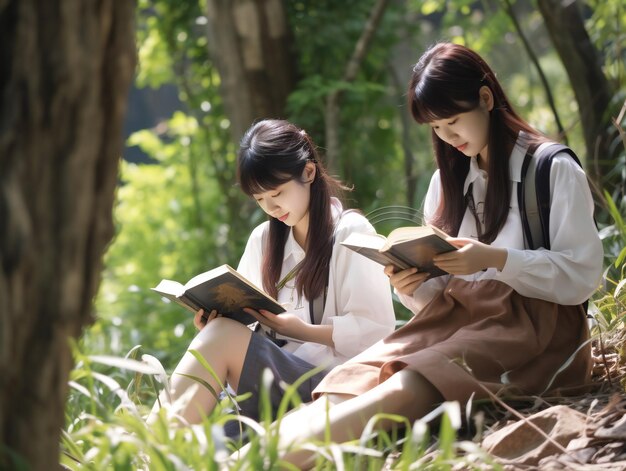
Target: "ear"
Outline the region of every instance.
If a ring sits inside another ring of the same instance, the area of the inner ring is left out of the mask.
[[[305,183],[311,183],[314,181],[316,174],[316,167],[314,163],[310,161],[306,162],[305,167],[302,174],[302,182]]]
[[[493,93],[489,87],[484,85],[479,90],[480,106],[489,111],[493,110],[494,104],[494,98]]]

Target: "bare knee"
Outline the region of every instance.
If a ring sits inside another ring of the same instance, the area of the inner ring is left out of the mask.
[[[420,418],[444,400],[439,391],[422,375],[414,371],[408,369],[404,369],[397,373],[381,384],[386,386],[382,390],[384,401],[389,401],[397,407],[397,412],[413,420]]]
[[[252,332],[248,327],[234,320],[222,317],[211,320],[202,330],[200,330],[189,346],[190,349],[197,349],[208,343],[214,344],[218,343],[233,344],[247,344]]]

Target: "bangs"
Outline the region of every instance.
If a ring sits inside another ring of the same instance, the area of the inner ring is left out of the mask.
[[[421,81],[414,88],[411,99],[411,110],[414,118],[418,123],[423,124],[442,119],[447,119],[458,114],[471,111],[478,106],[478,99],[474,100],[468,100],[467,94],[467,90],[460,90],[460,93],[454,93],[454,84],[446,83],[434,83],[432,81]]]
[[[267,160],[263,159],[245,158],[240,161],[238,178],[240,186],[243,192],[249,196],[262,193],[273,190],[279,186],[292,180],[294,177],[288,169],[284,169],[280,170],[269,165]],[[298,176],[302,173],[295,174]]]

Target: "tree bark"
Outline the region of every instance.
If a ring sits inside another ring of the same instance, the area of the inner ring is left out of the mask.
[[[598,163],[599,159],[609,159],[609,136],[607,132],[610,127],[610,117],[607,112],[611,100],[612,92],[610,84],[602,70],[602,57],[593,44],[587,32],[576,0],[538,0],[538,6],[544,19],[548,32],[566,70],[577,101],[586,147],[588,173],[594,181],[599,182],[608,168]]]
[[[209,50],[219,72],[221,80],[221,93],[230,123],[231,134],[234,142],[238,142],[247,128],[256,120],[268,118],[284,118],[287,98],[296,85],[296,63],[292,43],[292,35],[287,22],[285,10],[281,0],[207,0],[209,26]]]
[[[73,365],[69,339],[78,337],[84,326],[91,322],[93,297],[99,283],[103,253],[113,234],[112,209],[122,146],[122,123],[135,62],[134,27],[135,3],[127,0],[0,0],[0,402],[0,469],[15,468],[14,456],[20,456],[32,470],[58,469],[60,432],[63,426],[68,375]]]

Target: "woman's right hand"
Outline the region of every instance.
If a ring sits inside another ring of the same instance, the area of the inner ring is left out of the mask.
[[[204,309],[199,309],[196,313],[194,317],[194,325],[198,330],[202,330],[209,322],[219,316],[218,312],[216,310],[212,310],[210,314],[206,315]]]
[[[413,295],[414,291],[421,286],[428,276],[428,272],[418,272],[417,268],[413,267],[395,272],[395,267],[392,265],[387,265],[384,270],[385,274],[389,277],[391,285],[395,288],[398,293],[409,296]]]

